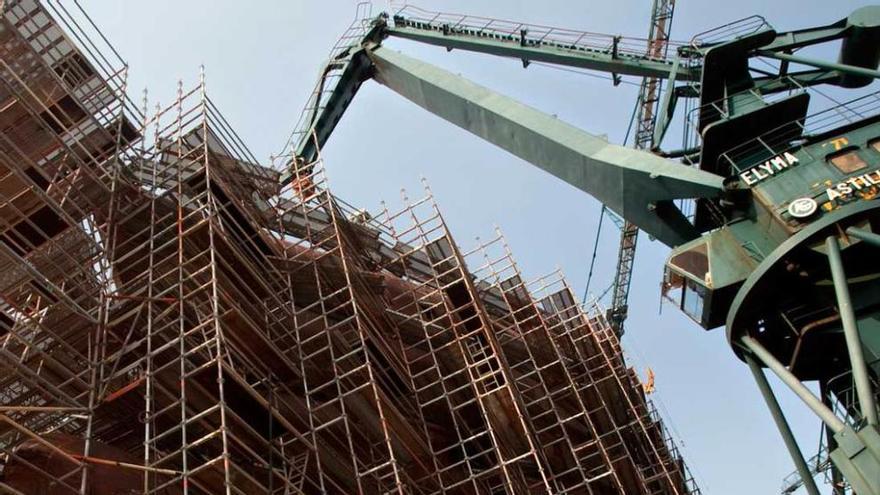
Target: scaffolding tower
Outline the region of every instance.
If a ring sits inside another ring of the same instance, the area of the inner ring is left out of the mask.
[[[617,337],[600,309],[583,310],[560,273],[527,284],[500,234],[466,252],[455,243],[428,188],[424,198],[370,215],[331,194],[319,154],[313,163],[290,162],[293,179],[282,187],[278,170],[260,165],[208,97],[204,77],[165,108],[138,109],[126,98],[126,67],[85,15],[60,2],[3,1],[0,23],[0,219],[0,490],[12,493],[277,494],[349,493],[624,494],[691,494],[699,492],[632,369],[626,367]]]

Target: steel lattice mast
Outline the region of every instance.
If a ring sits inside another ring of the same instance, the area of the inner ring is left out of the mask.
[[[623,325],[628,313],[628,296],[631,283],[633,265],[635,256],[639,229],[634,223],[626,221],[621,230],[617,266],[612,294],[612,301],[608,319],[619,335],[623,334],[624,329]],[[633,143],[637,149],[650,150],[655,147],[654,133],[662,86],[661,80],[656,77],[645,77],[642,81],[637,102],[636,129]],[[647,51],[648,57],[660,59],[666,58],[675,4],[675,0],[654,0],[653,4]]]

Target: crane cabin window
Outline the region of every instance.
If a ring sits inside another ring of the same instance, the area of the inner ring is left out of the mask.
[[[695,321],[702,324],[704,320],[704,307],[710,291],[706,288],[710,277],[710,262],[708,250],[708,244],[704,241],[695,242],[695,244],[670,258],[666,266],[662,295],[668,300],[675,304]]]
[[[672,270],[667,267],[661,292],[662,297],[676,305],[680,309],[688,316],[696,322],[702,324],[704,320],[704,308],[706,297],[708,292],[704,286]]]
[[[843,174],[848,175],[860,170],[867,168],[867,163],[858,154],[858,148],[852,148],[835,154],[828,157],[828,161]]]

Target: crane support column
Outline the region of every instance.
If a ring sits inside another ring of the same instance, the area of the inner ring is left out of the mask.
[[[818,488],[790,427],[767,379],[762,369],[753,356],[747,353],[743,355],[752,373],[777,427],[790,454],[806,490],[809,495],[820,495]]]
[[[878,417],[868,371],[863,352],[855,315],[851,300],[846,276],[841,258],[840,247],[836,236],[832,235],[827,238],[825,242],[839,311],[851,365],[856,391],[863,416],[869,425],[878,425]]]
[[[876,247],[880,247],[880,236],[872,232],[868,232],[854,227],[850,227],[846,229],[846,234],[850,236],[861,240]]]
[[[826,424],[837,434],[847,429],[845,423],[836,416],[833,411],[824,405],[821,400],[817,397],[795,376],[766,349],[758,342],[751,337],[743,336],[740,341],[746,348],[766,366],[778,376],[783,383],[787,386]]]
[[[644,151],[628,149],[587,133],[556,118],[432,65],[380,46],[368,51],[375,67],[374,77],[377,81],[438,116],[496,145],[593,196],[613,210],[665,244],[675,246],[695,238],[699,233],[673,203],[673,199],[717,196],[722,190],[722,176],[686,167]]]

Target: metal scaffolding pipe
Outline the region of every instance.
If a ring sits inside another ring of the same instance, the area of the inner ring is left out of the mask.
[[[757,358],[781,379],[816,415],[836,433],[843,431],[846,427],[845,423],[835,415],[833,411],[823,404],[821,400],[811,391],[764,347],[750,336],[744,336],[739,341],[754,354]]]
[[[826,238],[826,245],[836,297],[851,365],[853,377],[862,415],[870,425],[878,425],[878,417],[867,368],[863,353],[855,315],[851,301],[837,237],[832,235]]]
[[[821,495],[790,427],[767,379],[761,368],[752,355],[746,353],[744,356],[764,399],[803,482],[805,488],[809,495]]]
[[[22,492],[6,484],[7,483],[0,482],[0,493],[4,493],[12,495],[27,495]]]
[[[56,413],[83,413],[88,412],[88,408],[82,408],[54,406],[0,406],[0,413],[17,412],[33,412]]]

